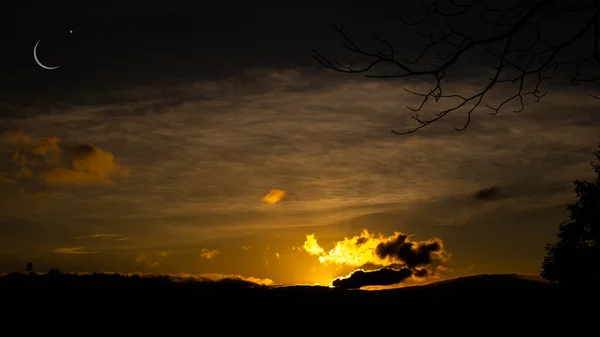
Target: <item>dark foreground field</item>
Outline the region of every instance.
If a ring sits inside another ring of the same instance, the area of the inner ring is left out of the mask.
[[[482,321],[495,322],[504,326],[525,323],[547,328],[568,326],[572,329],[594,323],[600,313],[600,304],[596,289],[579,287],[564,288],[554,285],[513,275],[480,275],[437,282],[426,285],[379,291],[345,290],[313,286],[265,287],[241,280],[203,281],[180,280],[174,281],[167,277],[136,277],[104,274],[86,275],[62,275],[11,275],[0,278],[0,293],[5,305],[14,300],[14,307],[26,307],[32,312],[43,313],[44,308],[52,308],[46,315],[61,314],[123,319],[127,317],[160,317],[156,324],[172,318],[190,317],[208,324],[226,324],[221,327],[230,330],[242,329],[241,322],[253,322],[247,329],[257,329],[259,320],[283,322],[310,322],[317,325],[349,329],[354,324],[357,328],[377,322],[406,322],[427,320],[434,324],[438,320],[459,319],[462,324],[475,324]],[[36,303],[52,303],[48,307],[30,304],[31,298],[35,298]]]

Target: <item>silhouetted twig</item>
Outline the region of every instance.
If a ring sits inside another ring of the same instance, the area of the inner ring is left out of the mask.
[[[392,130],[394,134],[410,134],[437,121],[454,112],[461,111],[466,112],[466,122],[454,130],[462,131],[470,125],[472,113],[479,107],[487,93],[499,83],[509,83],[517,87],[495,105],[485,105],[494,116],[507,104],[516,100],[519,106],[514,112],[521,112],[524,108],[524,96],[530,96],[537,102],[548,93],[541,86],[560,70],[567,74],[572,85],[598,80],[598,76],[588,69],[600,66],[599,40],[600,36],[600,1],[524,0],[506,1],[503,8],[492,6],[489,1],[473,0],[467,3],[456,0],[422,0],[419,7],[423,12],[419,19],[411,22],[400,18],[405,26],[416,26],[424,24],[427,19],[433,16],[445,18],[473,15],[490,28],[490,34],[482,39],[458,30],[445,19],[441,33],[416,32],[429,42],[415,59],[398,58],[399,53],[389,41],[373,33],[374,38],[386,49],[365,50],[347,35],[342,26],[331,25],[344,39],[343,47],[355,55],[368,58],[367,64],[357,68],[353,61],[346,65],[330,60],[313,48],[313,57],[324,67],[344,73],[362,73],[371,78],[394,78],[427,77],[434,79],[434,86],[429,90],[420,92],[404,89],[408,92],[421,98],[419,105],[408,108],[416,114],[412,117],[420,124],[411,130],[400,132]],[[443,83],[446,71],[467,54],[476,50],[484,51],[496,60],[486,84],[471,95],[445,94]],[[437,112],[435,117],[426,120],[417,115],[430,100],[437,102],[444,100],[458,100],[451,107]],[[374,73],[377,67],[384,64],[393,66],[398,70],[394,73],[380,74]],[[571,32],[562,39],[552,32],[558,29],[553,22],[564,25],[559,30]],[[582,53],[574,46],[581,40],[589,41],[589,48]],[[446,49],[445,53],[435,52],[440,47]],[[577,17],[576,21],[566,19],[571,15]],[[563,59],[569,52],[572,57]],[[590,95],[599,100],[599,95]],[[435,60],[433,64],[428,64],[431,59]]]

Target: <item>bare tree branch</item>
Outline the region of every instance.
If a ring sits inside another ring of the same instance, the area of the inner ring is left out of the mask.
[[[431,31],[416,30],[416,33],[428,42],[415,59],[400,56],[392,43],[374,32],[374,39],[383,46],[372,51],[362,47],[348,36],[343,26],[330,25],[340,34],[344,42],[342,46],[353,55],[367,59],[367,63],[357,66],[355,60],[345,64],[330,60],[314,49],[312,56],[324,67],[343,73],[360,74],[377,79],[426,77],[433,80],[432,88],[424,92],[405,90],[421,99],[417,107],[406,107],[416,113],[413,117],[419,124],[411,130],[401,132],[392,130],[393,133],[403,135],[413,133],[455,112],[465,112],[466,120],[463,125],[453,127],[460,132],[469,126],[472,113],[481,106],[487,108],[494,116],[510,103],[515,101],[518,105],[514,112],[524,111],[524,97],[529,96],[537,103],[548,93],[543,88],[545,82],[553,78],[559,71],[567,75],[571,85],[596,81],[600,76],[592,71],[600,66],[600,0],[577,1],[557,0],[516,0],[503,2],[504,7],[492,6],[491,1],[479,0],[462,1],[458,0],[421,0],[419,7],[422,11],[417,21],[400,20],[405,26],[427,26],[427,20],[434,18],[442,22],[443,30],[437,34]],[[476,50],[484,52],[495,60],[489,77],[480,90],[470,95],[446,94],[443,80],[448,72],[457,62]],[[452,24],[450,19],[465,20],[462,16],[469,16],[469,20],[475,19],[486,25],[489,32],[486,37],[475,37],[466,32],[462,32]],[[481,104],[489,91],[501,83],[513,84],[516,89],[496,104]],[[448,100],[457,102],[449,108],[438,111],[433,118],[421,118],[418,113],[430,102],[437,103]],[[395,67],[396,72],[375,73],[382,65]],[[563,37],[557,37],[556,31],[565,33]],[[599,100],[600,95],[589,95]]]

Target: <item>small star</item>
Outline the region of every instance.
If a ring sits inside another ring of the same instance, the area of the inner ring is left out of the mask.
[[[68,30],[70,31],[68,32],[72,34],[73,32],[73,30]]]

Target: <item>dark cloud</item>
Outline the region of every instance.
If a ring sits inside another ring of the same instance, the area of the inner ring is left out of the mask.
[[[93,145],[89,144],[80,144],[74,147],[73,147],[72,151],[75,156],[83,156],[90,155],[94,153],[96,148]]]
[[[477,191],[474,195],[474,199],[480,201],[493,201],[502,198],[502,192],[500,188],[496,187],[487,187],[489,188],[484,188]]]
[[[377,270],[383,267],[382,266],[374,263],[369,262],[359,267],[359,269],[361,269],[365,271],[370,271]],[[386,266],[386,268],[395,269],[400,269],[405,267],[407,267],[401,264],[394,264]]]
[[[347,277],[337,278],[332,281],[332,285],[337,288],[348,289],[358,289],[365,286],[384,285],[391,285],[400,283],[413,275],[413,271],[408,268],[404,268],[397,270],[389,268],[382,268],[374,271],[366,271],[359,269],[353,272]]]
[[[426,269],[416,269],[413,274],[413,276],[420,278],[422,278],[427,276],[431,273]]]
[[[381,259],[390,258],[404,262],[408,268],[412,268],[429,265],[433,262],[433,254],[443,250],[443,246],[440,240],[434,239],[426,241],[414,242],[408,240],[408,235],[400,233],[396,233],[395,238],[390,241],[380,243],[376,249],[376,253]]]
[[[337,288],[348,289],[358,289],[365,286],[384,286],[397,284],[403,282],[410,277],[419,278],[424,278],[433,274],[434,272],[424,268],[407,268],[406,266],[399,264],[394,264],[383,268],[379,265],[371,263],[368,263],[344,277],[338,277],[332,281],[332,285]]]

